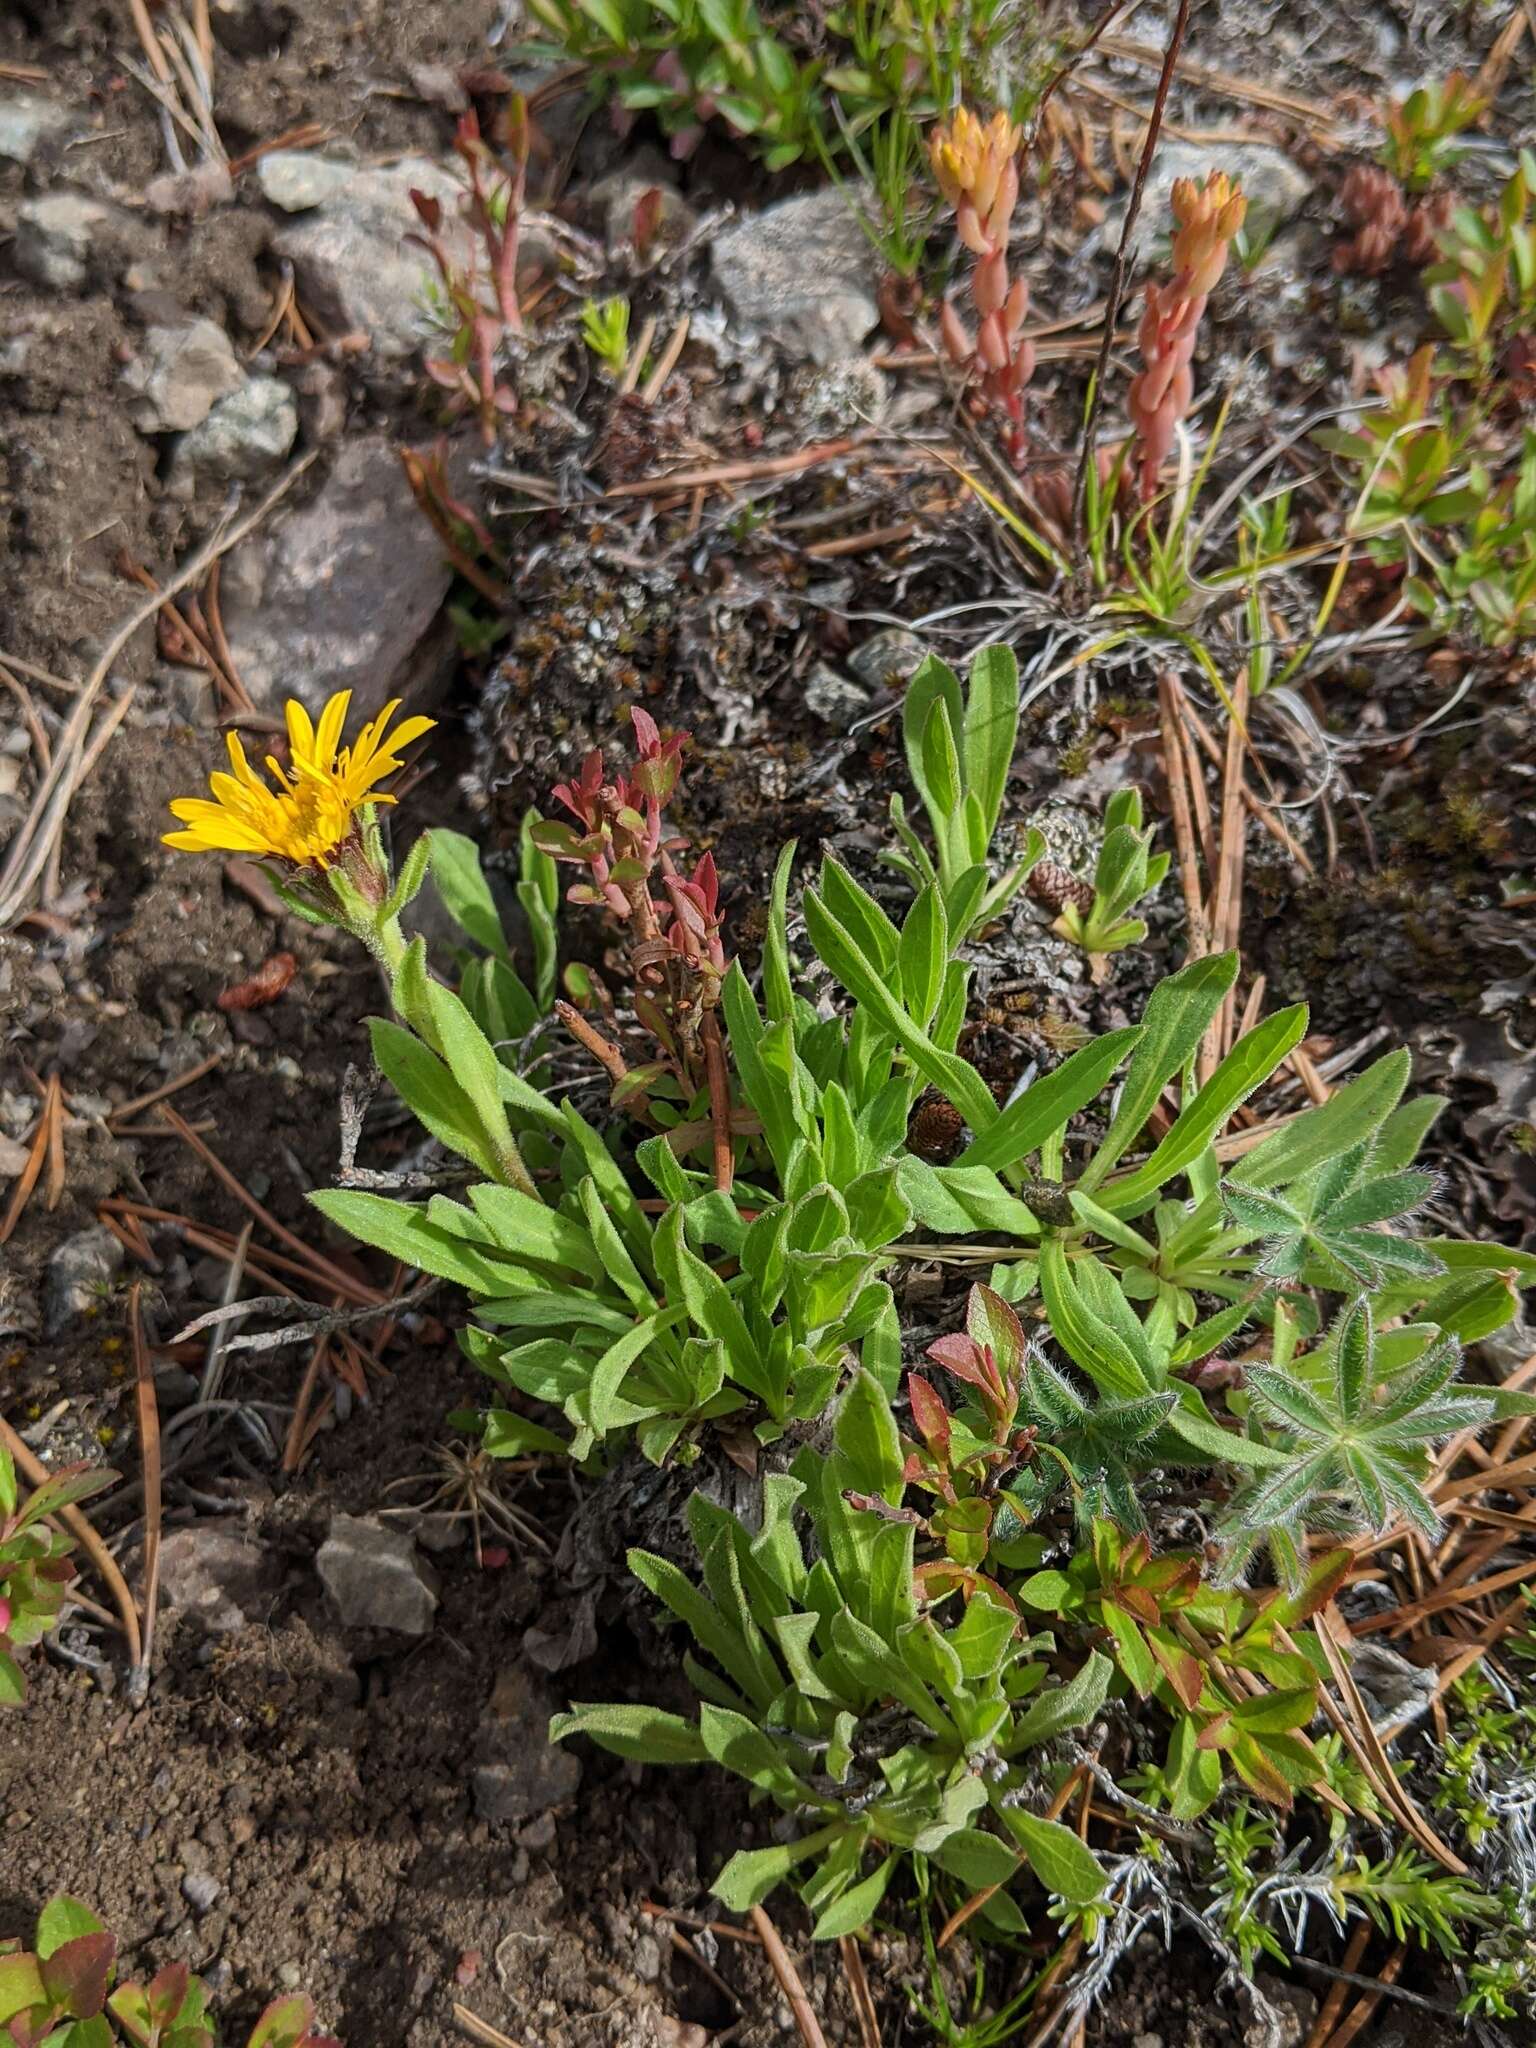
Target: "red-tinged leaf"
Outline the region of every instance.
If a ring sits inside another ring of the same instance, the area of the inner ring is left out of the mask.
[[[11,2021],[6,2041],[16,2048],[38,2048],[55,2034],[56,2013],[51,2004],[46,2002],[17,2015]]]
[[[431,233],[437,233],[442,221],[442,206],[438,199],[414,187],[409,189],[409,197],[418,216]]]
[[[913,1575],[916,1591],[934,1603],[959,1590],[966,1602],[976,1595],[986,1597],[1011,1614],[1019,1613],[1016,1604],[996,1581],[972,1568],[944,1560],[935,1560],[916,1567]]]
[[[29,1527],[46,1515],[56,1513],[65,1506],[79,1503],[113,1485],[121,1475],[115,1470],[96,1466],[87,1461],[80,1461],[57,1470],[35,1490],[19,1512],[16,1524],[17,1530]]]
[[[1121,1570],[1125,1577],[1139,1577],[1151,1561],[1151,1543],[1149,1534],[1144,1530],[1136,1534],[1123,1552]]]
[[[1353,1555],[1348,1549],[1340,1548],[1329,1552],[1312,1562],[1300,1586],[1293,1592],[1278,1592],[1261,1610],[1250,1630],[1271,1633],[1278,1626],[1290,1628],[1308,1620],[1327,1604],[1347,1576],[1354,1562]]]
[[[983,1356],[972,1339],[966,1335],[954,1334],[939,1338],[927,1348],[926,1356],[968,1384],[977,1387],[985,1396],[995,1396],[995,1382]]]
[[[1135,1577],[1139,1586],[1157,1595],[1165,1608],[1176,1600],[1190,1597],[1199,1587],[1201,1575],[1200,1559],[1192,1555],[1177,1553],[1150,1561],[1136,1571]]]
[[[1114,1603],[1139,1621],[1149,1626],[1156,1625],[1161,1619],[1161,1609],[1157,1600],[1143,1588],[1134,1584],[1122,1584],[1115,1589]]]
[[[314,2018],[314,2003],[307,1994],[296,1993],[275,2001],[262,2013],[248,2041],[247,2048],[305,2048],[313,2039],[310,2032]]]
[[[1022,1326],[1013,1306],[987,1286],[979,1284],[971,1288],[967,1306],[967,1331],[978,1347],[990,1353],[994,1364],[995,1389],[1000,1399],[1015,1382],[1022,1367],[1026,1346]]]
[[[1193,1710],[1198,1704],[1204,1685],[1204,1668],[1191,1651],[1165,1628],[1149,1628],[1146,1632],[1148,1644],[1153,1655],[1185,1709]]]
[[[636,789],[649,800],[663,806],[674,792],[679,774],[679,763],[675,754],[668,750],[653,757],[647,757],[635,765],[634,782]]]
[[[40,1963],[45,1990],[54,2003],[76,2019],[87,2019],[103,2011],[116,1952],[115,1937],[104,1931],[69,1940]]]
[[[1238,1738],[1229,1708],[1216,1715],[1200,1732],[1195,1746],[1202,1751],[1221,1751],[1231,1749]]]
[[[653,717],[640,706],[632,706],[631,711],[631,722],[638,753],[642,759],[653,756],[660,748],[659,730]]]
[[[919,1374],[913,1372],[908,1375],[907,1388],[913,1421],[929,1450],[940,1462],[948,1464],[951,1438],[950,1416],[947,1408],[931,1384]]]

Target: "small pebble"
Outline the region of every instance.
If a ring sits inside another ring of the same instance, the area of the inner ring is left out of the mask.
[[[182,1894],[194,1911],[200,1915],[209,1911],[219,1898],[222,1888],[219,1882],[210,1873],[200,1870],[191,1870],[183,1878],[181,1884]]]

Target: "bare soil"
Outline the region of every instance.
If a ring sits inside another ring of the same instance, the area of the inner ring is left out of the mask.
[[[268,1566],[259,1610],[227,1637],[169,1616],[147,1707],[136,1712],[101,1672],[35,1658],[27,1711],[0,1718],[0,1938],[22,1932],[55,1889],[87,1896],[143,1967],[183,1955],[218,1986],[233,2023],[278,1989],[302,1983],[352,2048],[440,2048],[460,2038],[455,2001],[521,2042],[696,2048],[722,2029],[745,2048],[793,2037],[793,2021],[757,1951],[702,1932],[692,1953],[645,1904],[709,1917],[709,1877],[764,1821],[706,1773],[635,1773],[589,1751],[578,1786],[514,1823],[478,1818],[471,1783],[494,1702],[519,1685],[528,1727],[569,1698],[669,1692],[672,1668],[652,1628],[615,1579],[577,1586],[566,1553],[527,1548],[480,1567],[467,1544],[434,1555],[443,1602],[419,1645],[341,1630],[313,1569],[332,1513],[369,1513],[427,1471],[448,1411],[477,1397],[442,1310],[397,1333],[365,1406],[335,1388],[311,1458],[293,1479],[228,1426],[167,1527],[223,1516],[258,1544]],[[74,1103],[60,1206],[34,1199],[0,1258],[0,1406],[18,1429],[47,1424],[47,1455],[106,1454],[133,1480],[138,1460],[121,1275],[87,1316],[52,1337],[40,1326],[47,1260],[115,1194],[238,1232],[245,1212],[174,1136],[112,1138],[104,1114],[217,1052],[221,1064],[175,1104],[282,1224],[317,1241],[303,1195],[334,1169],[339,1095],[380,990],[353,953],[160,848],[167,799],[200,787],[220,736],[187,717],[146,632],[118,665],[144,694],[73,808],[63,855],[68,913],[0,940],[0,1106],[9,1138],[25,1133],[36,1076],[57,1070]],[[531,558],[504,643],[462,666],[442,715],[437,770],[403,804],[396,832],[451,822],[506,851],[523,812],[637,701],[697,736],[682,824],[719,862],[738,946],[750,955],[767,876],[787,836],[807,866],[828,845],[873,879],[889,790],[903,779],[894,686],[856,734],[807,711],[805,681],[889,619],[1008,592],[1011,571],[986,515],[957,496],[932,547],[814,564],[770,533],[636,535],[603,513],[524,519],[514,543]],[[1255,836],[1245,941],[1275,1000],[1311,999],[1322,1052],[1389,1031],[1450,1100],[1433,1142],[1447,1223],[1529,1244],[1536,1235],[1536,1134],[1523,1048],[1536,1034],[1529,941],[1501,906],[1501,883],[1536,860],[1530,664],[1513,666],[1489,710],[1402,742],[1447,696],[1442,678],[1402,662],[1311,708],[1329,730],[1381,734],[1345,801],[1292,815],[1320,874],[1310,881]],[[161,451],[126,420],[119,373],[155,291],[219,322],[245,352],[266,326],[277,281],[266,211],[238,201],[196,221],[133,220],[143,277],[61,299],[0,268],[0,335],[27,338],[22,374],[0,368],[0,653],[73,677],[135,597],[122,554],[163,574],[207,528],[210,507],[166,490]],[[374,157],[447,151],[453,116],[433,100],[444,69],[496,61],[493,0],[357,0],[345,10],[254,3],[265,29],[220,50],[218,121],[231,156],[312,122]],[[83,190],[121,193],[164,170],[160,124],[123,62],[136,48],[125,10],[101,0],[22,1],[0,23],[0,64],[31,66],[87,123],[66,175]],[[1037,1013],[989,1014],[974,1052],[1005,1082],[1044,1047],[1034,1027],[1046,1012],[1098,1029],[1126,1021],[1177,943],[1172,909],[1157,909],[1152,944],[1094,990],[1033,907],[1022,905],[979,982],[1037,987]],[[1091,818],[1106,788],[1136,777],[1160,800],[1154,704],[1083,692],[1032,711],[1009,807],[1021,819],[1049,800]],[[1204,1962],[1140,1954],[1088,2030],[1106,2048],[1230,2048],[1249,2020]],[[1379,38],[1306,7],[1288,14],[1295,90],[1370,89],[1429,47],[1427,21],[1392,10]],[[144,1285],[157,1341],[218,1299],[222,1276],[161,1229]],[[924,1978],[911,1929],[867,1945],[886,2045],[932,2039],[906,1997]],[[846,495],[876,523],[905,486],[858,469],[788,483],[776,516],[822,518]],[[415,396],[359,365],[347,368],[340,434],[389,425],[416,432]],[[829,2042],[859,2040],[843,1967],[785,1922]],[[1209,9],[1204,60],[1268,77],[1261,9]],[[280,950],[296,955],[296,979],[271,1007],[227,1014],[216,1000]],[[293,1403],[300,1349],[242,1359],[241,1400]],[[713,145],[687,175],[701,204],[766,185]],[[564,1482],[505,1481],[555,1546],[576,1500]],[[749,380],[695,387],[710,424],[769,421]],[[570,212],[616,150],[600,119],[575,131]],[[1041,225],[1058,278],[1082,235],[1067,195]],[[129,1498],[100,1518],[134,1568],[140,1539]],[[33,175],[0,165],[0,238]],[[1220,342],[1235,361],[1264,337],[1237,325]],[[577,920],[573,948],[601,950]]]

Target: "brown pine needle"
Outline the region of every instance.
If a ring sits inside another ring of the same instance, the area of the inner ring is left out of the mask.
[[[1348,1993],[1348,1975],[1358,1972],[1371,1936],[1371,1923],[1362,1918],[1353,1929],[1342,1960],[1340,1977],[1332,1984],[1322,2003],[1303,2048],[1320,2048],[1332,2033],[1344,2006]]]
[[[128,1698],[133,1705],[142,1704],[149,1687],[158,1602],[163,1507],[160,1423],[152,1367],[141,1315],[141,1282],[135,1278],[129,1290],[129,1321],[135,1377],[137,1415],[140,1435],[145,1512],[142,1643],[141,1656],[135,1660],[128,1679]]]
[[[1407,1945],[1400,1942],[1381,1968],[1378,1987],[1362,1995],[1350,2012],[1326,2042],[1325,2048],[1348,2048],[1375,2014],[1383,1995],[1383,1988],[1393,1985],[1407,1954]]]
[[[50,1112],[53,1094],[57,1086],[56,1077],[50,1077],[43,1106],[32,1134],[31,1150],[26,1163],[16,1181],[4,1217],[0,1222],[0,1244],[7,1242],[14,1231],[40,1176],[52,1142],[53,1128]]]
[[[199,1063],[153,1089],[110,1112],[107,1121],[114,1124],[131,1117],[156,1104],[197,1081],[221,1064],[226,1055],[223,1051],[218,1051]]]
[[[759,1936],[771,1967],[793,2015],[804,2048],[827,2048],[826,2040],[794,1963],[768,1915],[759,1904],[751,1908],[750,1917]]]
[[[838,1942],[859,2029],[861,2048],[882,2048],[878,2016],[857,1938],[844,1934]]]

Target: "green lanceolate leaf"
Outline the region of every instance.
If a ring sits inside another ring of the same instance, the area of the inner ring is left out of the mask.
[[[549,1740],[562,1741],[583,1734],[618,1756],[644,1763],[685,1764],[707,1762],[709,1753],[698,1728],[677,1715],[644,1705],[602,1705],[577,1703],[567,1712],[555,1715],[550,1723]]]
[[[1379,1059],[1362,1075],[1335,1092],[1328,1102],[1306,1111],[1243,1157],[1233,1173],[1245,1188],[1264,1190],[1289,1182],[1362,1144],[1381,1126],[1396,1107],[1410,1073],[1410,1054],[1404,1049]]]
[[[1296,1005],[1266,1020],[1239,1040],[1208,1081],[1183,1108],[1167,1134],[1140,1168],[1103,1188],[1104,1207],[1121,1214],[1130,1214],[1200,1155],[1224,1127],[1232,1112],[1273,1073],[1283,1059],[1305,1034],[1308,1016],[1306,1005]]]
[[[1012,762],[1019,720],[1018,662],[1011,648],[999,644],[980,649],[973,659],[968,680],[966,704],[960,729],[964,776],[967,789],[977,797],[981,809],[985,846],[995,831]]]
[[[1106,1875],[1094,1854],[1073,1830],[1060,1823],[1040,1818],[1018,1808],[1007,1809],[1003,1818],[1020,1845],[1038,1880],[1052,1893],[1078,1905],[1090,1905],[1104,1894]]]
[[[1238,956],[1233,952],[1197,959],[1158,985],[1149,999],[1141,1038],[1132,1057],[1114,1119],[1103,1142],[1076,1184],[1084,1194],[1091,1194],[1141,1133],[1166,1084],[1179,1072],[1194,1053],[1237,974]]]
[[[1140,1025],[1107,1033],[1071,1055],[1060,1067],[1016,1096],[983,1134],[972,1141],[960,1158],[959,1167],[989,1167],[1002,1172],[1020,1163],[1049,1139],[1064,1131],[1072,1117],[1098,1096],[1119,1064],[1134,1050],[1144,1033]]]
[[[483,949],[510,966],[510,954],[492,894],[483,874],[477,844],[465,835],[443,828],[434,828],[421,836],[429,843],[432,876],[445,909],[464,932]]]
[[[806,925],[819,956],[842,985],[882,1028],[898,1040],[917,1070],[943,1094],[978,1133],[986,1130],[997,1117],[996,1105],[981,1075],[966,1061],[939,1048],[890,991],[883,971],[862,952],[844,925],[839,923],[815,889],[805,894]],[[836,865],[829,861],[824,872]]]
[[[368,1020],[374,1062],[413,1114],[440,1144],[470,1161],[481,1173],[493,1178],[499,1174],[499,1162],[485,1137],[477,1109],[446,1066],[416,1034],[389,1020],[376,1018]]]
[[[483,1298],[493,1299],[507,1290],[508,1268],[465,1239],[428,1220],[424,1212],[404,1203],[362,1191],[332,1190],[312,1192],[307,1198],[323,1216],[362,1242],[376,1247],[409,1267],[461,1285]]]

